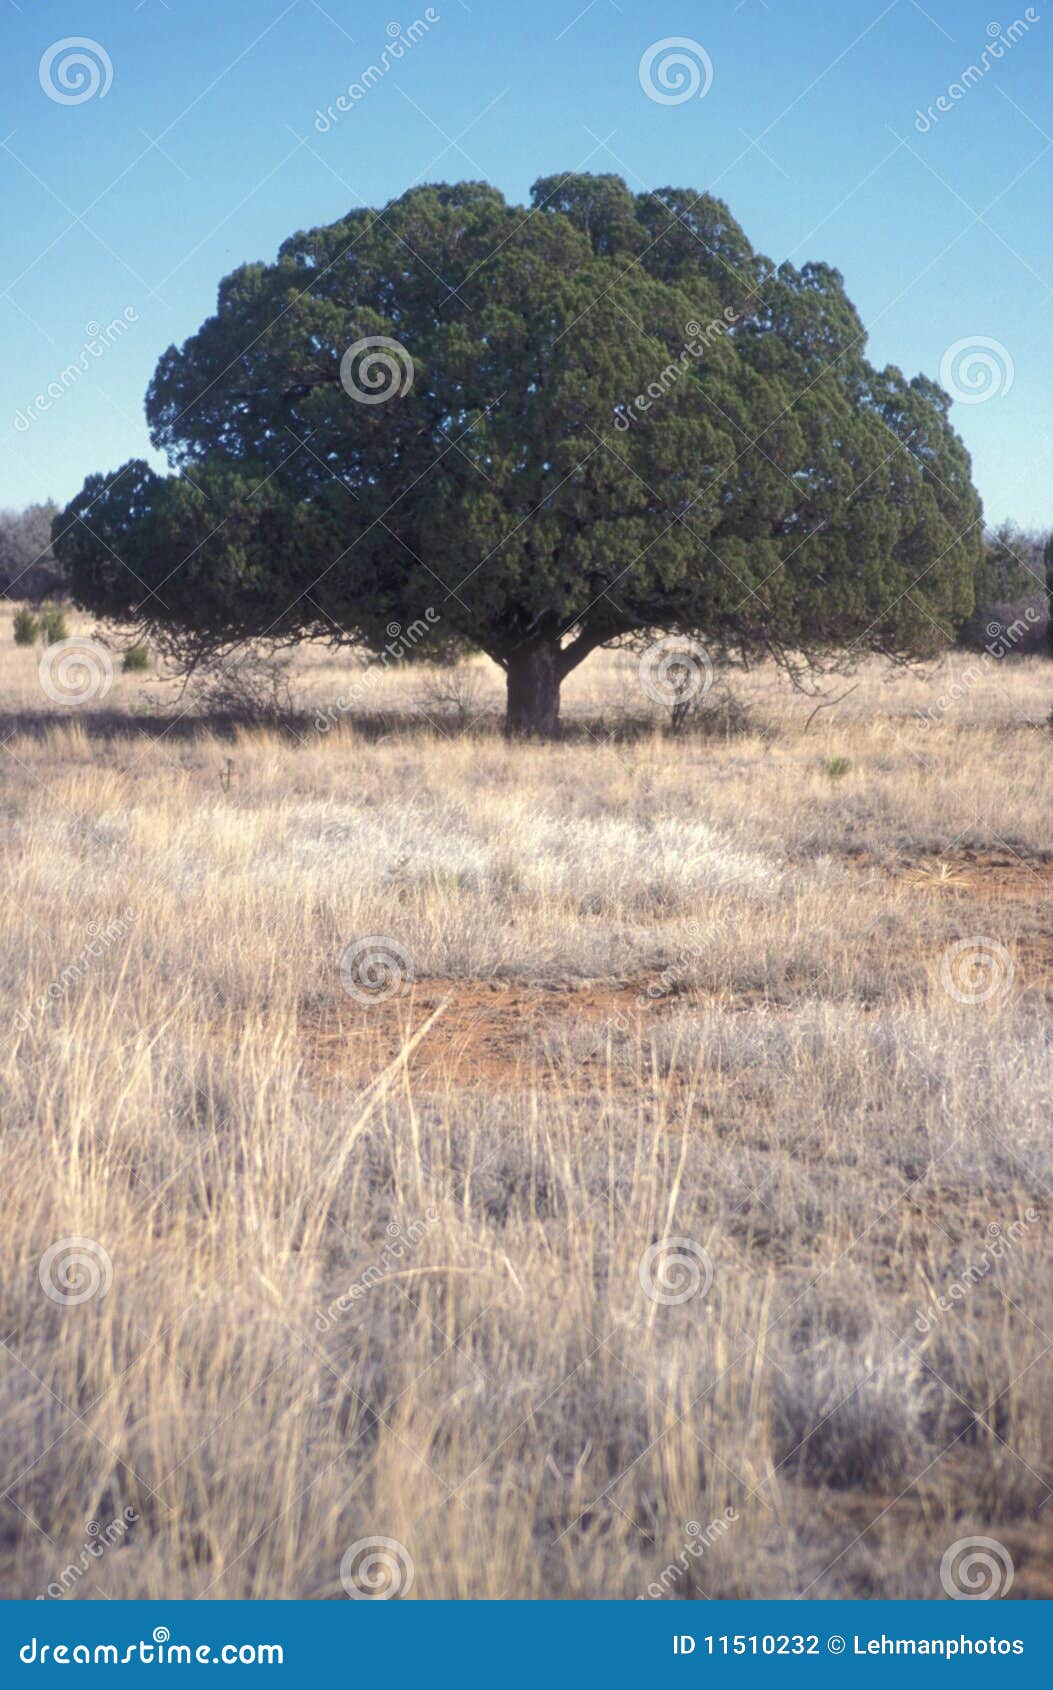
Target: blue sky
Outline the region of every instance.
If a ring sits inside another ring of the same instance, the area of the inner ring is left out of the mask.
[[[292,230],[333,221],[354,204],[381,204],[416,182],[486,177],[519,202],[536,176],[573,169],[619,172],[636,189],[677,184],[724,197],[756,247],[775,258],[836,264],[871,334],[870,357],[938,377],[951,347],[965,347],[953,368],[965,372],[952,416],[970,449],[988,520],[1053,527],[1053,219],[1050,214],[1053,173],[1053,11],[969,0],[715,0],[436,0],[437,23],[324,135],[314,120],[380,53],[395,22],[404,28],[426,11],[416,0],[236,0],[0,0],[2,111],[0,506],[73,495],[86,474],[149,452],[142,400],[158,355],[212,313],[218,280],[246,259],[269,258]],[[698,43],[713,67],[706,95],[664,105],[643,91],[638,67],[649,46],[676,36]],[[70,105],[50,96],[64,54],[42,70],[47,49],[74,36],[92,41],[99,91]],[[47,409],[26,409],[89,344],[91,327],[124,316],[125,329]],[[1016,19],[1026,26],[958,99],[947,90]],[[922,134],[915,117],[943,97],[944,109]],[[968,354],[977,344],[989,372],[975,392],[963,384],[983,374]]]

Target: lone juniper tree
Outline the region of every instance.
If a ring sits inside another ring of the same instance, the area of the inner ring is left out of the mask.
[[[720,200],[672,188],[633,196],[618,177],[575,175],[538,181],[529,213],[483,183],[426,187],[287,240],[273,265],[246,264],[221,284],[217,311],[183,347],[163,354],[146,399],[153,444],[167,452],[173,473],[160,477],[140,460],[89,481],[55,525],[55,543],[82,606],[134,622],[160,647],[188,661],[247,639],[317,637],[379,651],[392,624],[428,622],[428,639],[484,651],[506,671],[510,729],[547,734],[557,731],[561,681],[596,647],[621,637],[668,633],[702,639],[714,653],[770,652],[788,661],[845,648],[921,654],[944,641],[969,613],[982,519],[965,449],[947,421],[948,398],[931,381],[867,363],[863,328],[836,271],[821,264],[775,266],[755,251]]]

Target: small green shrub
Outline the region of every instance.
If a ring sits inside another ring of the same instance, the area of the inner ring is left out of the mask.
[[[49,605],[42,609],[39,619],[40,631],[46,644],[53,644],[69,638],[69,631],[65,614],[60,607]]]
[[[149,647],[143,644],[138,644],[125,651],[122,661],[122,670],[127,673],[138,673],[148,671],[150,664],[150,652]]]
[[[20,646],[30,646],[34,644],[41,631],[40,624],[37,618],[28,607],[22,606],[16,611],[13,621],[13,635],[15,643]]]
[[[833,756],[823,760],[824,771],[830,780],[837,781],[845,777],[852,769],[851,760],[843,756]]]

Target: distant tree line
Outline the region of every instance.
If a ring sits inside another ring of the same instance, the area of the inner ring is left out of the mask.
[[[43,598],[69,590],[65,575],[52,550],[52,525],[59,508],[54,502],[31,504],[20,510],[0,510],[0,593],[13,601],[39,602]]]
[[[1051,649],[1050,594],[1053,587],[1053,535],[1022,529],[1009,521],[987,533],[974,584],[975,609],[959,631],[959,642],[971,647],[983,648],[995,643],[1020,656]]]

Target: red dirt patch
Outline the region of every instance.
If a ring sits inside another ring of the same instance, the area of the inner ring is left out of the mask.
[[[442,1004],[442,1013],[408,1061],[409,1072],[422,1084],[480,1087],[568,1085],[576,1080],[631,1088],[637,1077],[631,1063],[605,1064],[604,1052],[608,1028],[613,1038],[634,1034],[637,1024],[680,1007],[710,1007],[739,1012],[759,1007],[776,1008],[763,990],[708,992],[694,984],[688,991],[667,990],[659,971],[636,980],[523,982],[438,979],[419,980],[410,991],[369,1005],[336,999],[302,1021],[301,1030],[310,1066],[319,1075],[372,1079],[397,1057],[408,1037]],[[1053,976],[1053,920],[1046,926],[1041,918],[1053,909],[1053,861],[1027,861],[1013,854],[962,850],[882,867],[889,879],[917,890],[980,903],[1004,900],[1035,905],[1040,919],[1010,940],[1021,982],[1040,986]],[[578,1052],[568,1052],[569,1035],[584,1025],[596,1032],[595,1042],[578,1041]],[[872,873],[879,865],[864,854],[847,860]]]
[[[443,1012],[408,1064],[411,1072],[422,1081],[478,1085],[489,1089],[509,1084],[546,1085],[560,1077],[554,1058],[556,1045],[574,1023],[586,1022],[600,1030],[609,1022],[613,1032],[631,1030],[639,1017],[676,1001],[673,996],[652,1007],[650,999],[640,1003],[647,986],[621,982],[613,985],[513,984],[500,981],[423,980],[408,993],[370,1006],[334,1005],[322,1021],[304,1025],[304,1038],[313,1061],[325,1071],[357,1071],[370,1077],[398,1055],[408,1035],[441,1004]],[[597,1069],[595,1062],[582,1063],[583,1068]]]
[[[962,894],[981,899],[1009,899],[1041,902],[1053,895],[1053,861],[1025,859],[1010,852],[979,852],[968,849],[919,859],[892,870],[894,878],[924,890]]]

